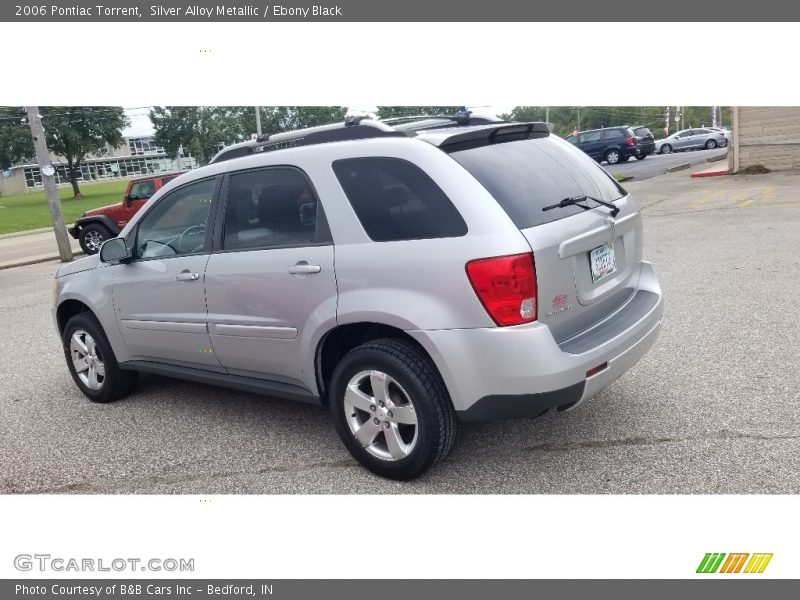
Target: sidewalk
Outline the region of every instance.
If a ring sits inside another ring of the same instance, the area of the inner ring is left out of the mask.
[[[3,269],[53,260],[59,258],[55,235],[51,229],[0,236],[0,269]],[[83,253],[77,241],[70,236],[70,244],[75,255]]]

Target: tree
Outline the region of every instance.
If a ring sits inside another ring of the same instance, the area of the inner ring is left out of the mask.
[[[262,107],[262,130],[266,133],[276,133],[343,122],[347,113],[347,107],[341,106],[268,106]]]
[[[4,170],[24,160],[32,159],[34,152],[24,107],[0,107],[0,169]]]
[[[158,145],[163,146],[168,154],[176,156],[182,147],[185,154],[189,153],[202,164],[206,164],[220,149],[220,144],[228,144],[242,141],[245,137],[246,131],[244,125],[247,117],[245,111],[253,112],[253,108],[207,106],[203,107],[187,106],[153,107],[149,114],[155,130],[155,141]],[[253,113],[252,118],[254,123],[255,118]]]
[[[377,112],[379,119],[386,119],[400,117],[426,115],[454,115],[459,111],[460,107],[456,106],[379,106]]]
[[[192,154],[201,164],[206,164],[223,146],[249,139],[250,135],[256,132],[255,107],[222,107],[218,106],[200,107],[153,107],[149,114],[155,130],[155,141],[170,154],[176,154],[181,147]],[[304,107],[300,106],[261,106],[262,132],[270,134],[344,121],[347,107],[335,106]]]
[[[62,106],[40,108],[48,149],[54,154],[66,159],[68,176],[73,189],[74,197],[80,198],[80,191],[77,178],[82,163],[89,155],[100,156],[106,153],[108,147],[117,147],[123,143],[122,130],[129,122],[122,107],[79,107]]]

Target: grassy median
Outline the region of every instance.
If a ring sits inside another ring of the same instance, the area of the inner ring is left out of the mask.
[[[44,191],[38,191],[27,194],[10,196],[0,196],[0,234],[19,232],[51,226],[52,222]],[[86,210],[120,202],[129,180],[117,180],[108,182],[85,184],[81,185],[82,199],[73,199],[71,186],[60,187],[59,192],[65,222],[69,225]]]

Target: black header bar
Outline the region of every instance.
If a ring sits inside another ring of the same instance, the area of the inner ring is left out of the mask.
[[[783,0],[762,0],[756,3],[743,3],[726,0],[671,0],[667,2],[643,2],[639,0],[611,0],[607,2],[592,0],[570,0],[558,2],[543,0],[488,0],[481,2],[465,2],[461,0],[340,0],[331,3],[289,0],[284,3],[240,1],[215,3],[206,0],[157,2],[137,0],[120,1],[86,0],[31,1],[13,0],[0,2],[0,22],[280,22],[299,21],[322,22],[539,22],[676,22],[676,43],[688,40],[725,39],[724,31],[708,32],[681,32],[677,25],[682,22],[800,22],[800,4]],[[569,30],[564,28],[565,39],[569,37]]]

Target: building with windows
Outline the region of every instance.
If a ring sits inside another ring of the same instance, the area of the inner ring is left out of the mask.
[[[171,157],[167,155],[163,148],[156,145],[152,136],[125,137],[125,142],[116,148],[108,146],[102,155],[87,158],[80,166],[79,183],[123,178],[142,175],[192,169],[199,165],[192,156]],[[42,187],[41,173],[36,163],[16,165],[7,171],[0,172],[0,195],[21,194]],[[55,169],[56,182],[60,185],[69,185],[69,180],[66,162],[60,157],[51,154],[51,161]]]

